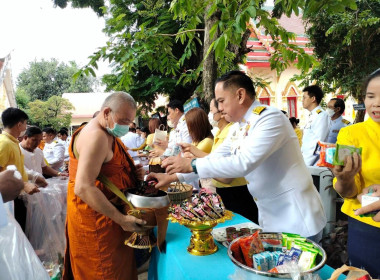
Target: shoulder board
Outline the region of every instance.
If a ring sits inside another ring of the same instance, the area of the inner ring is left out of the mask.
[[[53,143],[58,143],[58,141],[54,140]]]
[[[323,111],[319,109],[315,111],[317,112],[315,113],[319,114]]]
[[[342,122],[347,125],[351,124],[350,123],[348,120],[344,119],[342,119]]]
[[[259,115],[267,108],[264,106],[259,106],[255,108],[254,107],[253,112],[254,114]]]

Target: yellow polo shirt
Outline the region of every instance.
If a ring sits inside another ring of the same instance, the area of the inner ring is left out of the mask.
[[[219,130],[214,137],[214,143],[211,151],[213,151],[221,144],[222,144],[228,135],[230,128],[231,127],[233,123],[229,123],[222,129],[224,130]],[[212,181],[214,186],[217,187],[229,187],[242,186],[247,184],[247,180],[243,177],[239,177],[241,178],[236,178],[229,184],[225,184],[220,182],[213,179]]]
[[[15,165],[22,176],[24,182],[28,181],[28,176],[24,168],[24,156],[21,151],[19,145],[19,141],[14,137],[6,132],[4,130],[0,136],[0,169],[1,171],[5,170],[7,166],[11,165]]]
[[[360,194],[364,188],[374,184],[380,184],[380,147],[379,143],[380,135],[380,125],[370,118],[364,122],[342,128],[338,134],[337,143],[344,145],[351,145],[357,147],[362,147],[362,167],[360,172],[355,177],[355,181],[357,189],[357,193]],[[344,203],[341,209],[341,211],[351,217],[368,224],[376,227],[380,227],[380,222],[376,222],[370,217],[362,217],[354,215],[354,209],[362,208],[360,202],[355,198],[344,198]],[[334,187],[336,182],[336,178],[334,178]]]

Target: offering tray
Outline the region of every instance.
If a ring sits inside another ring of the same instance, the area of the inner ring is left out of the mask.
[[[212,229],[219,223],[222,223],[228,220],[232,219],[233,214],[231,211],[225,210],[224,216],[220,218],[211,220],[201,221],[192,221],[185,219],[177,219],[171,215],[169,215],[169,220],[175,223],[178,223],[190,229],[192,233],[190,240],[190,244],[187,249],[188,253],[198,256],[202,256],[209,255],[215,253],[218,249],[211,234]]]

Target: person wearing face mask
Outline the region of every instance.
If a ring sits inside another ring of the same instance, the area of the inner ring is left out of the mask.
[[[224,184],[222,179],[212,179],[212,184],[215,189],[216,193],[220,195],[224,204],[227,209],[237,213],[258,224],[258,210],[252,196],[249,192],[247,185],[247,182],[243,176],[239,178],[235,178],[230,182]],[[214,142],[210,154],[217,153],[217,149],[225,140],[228,136],[233,122],[230,122],[226,119],[227,115],[223,115],[218,109],[217,101],[213,98],[210,103],[210,111],[208,115],[209,121],[211,125],[219,129],[214,138]],[[188,175],[178,173],[173,175],[152,173],[148,176],[155,178],[160,182],[158,183],[166,185],[171,182],[178,181],[185,182],[186,180],[190,180]],[[203,158],[209,154],[204,152],[192,145],[185,143],[181,143],[182,150],[186,153],[187,152],[192,154],[198,158]]]
[[[192,143],[193,141],[189,133],[185,118],[183,106],[182,102],[178,100],[171,100],[167,106],[168,113],[167,116],[167,122],[168,126],[172,129],[169,135],[169,141],[167,142],[161,141],[157,141],[155,144],[162,149],[166,149],[165,153],[169,153],[176,145],[183,142],[186,143]]]
[[[339,98],[333,98],[328,102],[326,111],[330,118],[330,128],[327,140],[328,143],[336,143],[338,134],[341,128],[345,127],[351,124],[350,122],[342,117],[342,115],[344,112],[345,108],[345,104],[343,100]]]
[[[66,235],[66,246],[64,265],[63,279],[113,279],[117,280],[126,279],[137,280],[137,271],[133,248],[124,245],[125,239],[130,236],[131,232],[142,232],[146,230],[144,226],[147,222],[130,215],[122,213],[119,209],[123,208],[125,204],[109,187],[109,181],[113,183],[114,187],[122,191],[135,187],[138,182],[144,179],[145,171],[141,165],[135,165],[124,145],[119,138],[127,133],[136,113],[136,104],[134,100],[129,94],[122,92],[115,92],[108,96],[102,105],[100,113],[85,126],[80,127],[73,135],[69,150],[70,157],[67,202]],[[109,180],[101,180],[105,177]]]

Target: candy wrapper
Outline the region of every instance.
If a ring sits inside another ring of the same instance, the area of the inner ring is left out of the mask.
[[[335,150],[336,145],[332,143],[329,143],[318,141],[318,144],[320,148],[319,153],[320,157],[316,165],[322,167],[326,167],[331,168],[333,167],[332,163],[335,152],[336,148]]]
[[[351,156],[355,153],[361,155],[362,151],[362,148],[360,147],[358,148],[353,146],[336,144],[336,151],[334,156],[333,165],[339,165],[343,166],[345,161],[345,159],[347,156]]]

